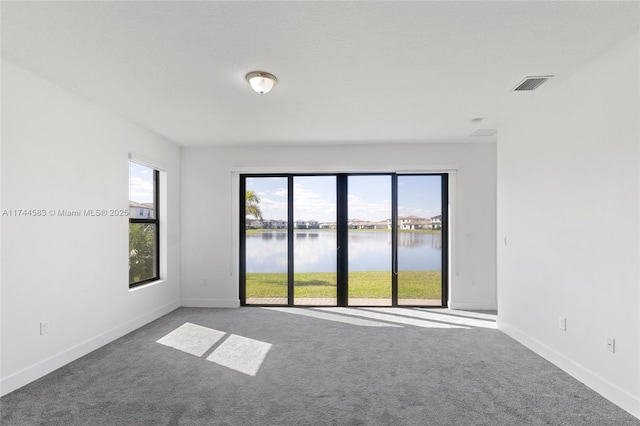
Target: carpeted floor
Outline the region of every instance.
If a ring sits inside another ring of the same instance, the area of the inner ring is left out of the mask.
[[[411,308],[403,309],[273,309],[251,307],[236,309],[180,309],[0,399],[3,425],[424,425],[640,425],[640,421],[495,329],[491,315]]]

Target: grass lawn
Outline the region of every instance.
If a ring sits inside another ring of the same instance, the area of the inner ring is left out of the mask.
[[[441,295],[441,271],[400,271],[398,277],[398,298],[403,299],[439,299]],[[349,297],[358,298],[391,298],[391,271],[362,271],[362,272],[349,272]],[[336,297],[336,272],[319,272],[317,273],[298,273],[294,275],[294,292],[296,297]],[[287,297],[287,273],[248,273],[246,279],[246,297]]]

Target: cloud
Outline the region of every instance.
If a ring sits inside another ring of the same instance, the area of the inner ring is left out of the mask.
[[[294,216],[295,220],[307,220],[314,219],[323,222],[336,222],[336,203],[335,199],[326,199],[314,192],[306,190],[300,183],[294,186]]]
[[[153,201],[153,183],[147,180],[136,177],[131,177],[129,180],[129,196],[131,200],[139,202],[149,202]]]
[[[348,213],[349,219],[358,219],[372,221],[380,221],[385,220],[391,217],[391,204],[390,200],[385,200],[381,202],[367,202],[361,198],[352,194],[348,194]]]
[[[327,194],[323,191],[317,192],[300,183],[294,183],[294,220],[309,220],[314,219],[320,222],[335,222],[337,213],[335,194],[332,190]],[[349,219],[360,219],[370,221],[381,221],[391,218],[391,200],[383,200],[371,201],[354,194],[348,194],[348,213]],[[257,192],[261,199],[260,206],[264,219],[286,219],[288,206],[287,201],[288,192],[286,188],[278,188],[264,192]],[[441,213],[435,209],[427,207],[422,208],[415,206],[404,206],[400,204],[398,214],[402,216],[416,216],[429,218]]]
[[[286,218],[287,212],[287,201],[279,201],[271,199],[265,196],[266,197],[261,196],[261,198],[259,206],[262,212],[265,219],[274,219],[283,217]]]

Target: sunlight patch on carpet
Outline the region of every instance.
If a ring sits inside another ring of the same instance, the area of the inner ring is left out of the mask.
[[[454,325],[477,327],[492,329],[497,329],[496,320],[485,320],[454,315],[448,313],[448,311],[432,310],[419,310],[396,308],[373,308],[367,310],[417,318],[427,320],[431,320]]]
[[[207,360],[248,375],[255,376],[272,346],[271,344],[256,340],[232,334],[213,352],[206,358]]]
[[[187,322],[173,331],[163,337],[156,342],[199,357],[203,355],[214,345],[225,336],[225,332],[201,326]]]
[[[330,313],[326,310],[333,308],[318,308],[318,310],[312,309],[295,308],[287,307],[283,308],[271,307],[265,307],[264,309],[310,317],[320,319],[359,326],[372,327],[401,327],[397,325],[374,321],[342,315],[334,313]]]
[[[391,314],[393,308],[380,308],[378,312],[372,312],[368,310],[356,308],[328,308],[329,311],[343,314],[367,318],[372,320],[376,320],[396,323],[415,326],[425,328],[469,328],[464,326],[450,324],[446,324],[415,318],[409,318],[402,316]]]
[[[232,334],[187,322],[155,342],[201,358],[228,334],[227,338],[209,354],[206,360],[248,375],[255,376],[262,365],[267,354],[273,345],[268,343]]]

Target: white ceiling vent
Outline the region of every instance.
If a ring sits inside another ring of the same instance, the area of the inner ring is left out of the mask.
[[[531,91],[536,89],[554,75],[548,75],[546,76],[531,76],[527,77],[512,90],[514,91]]]

